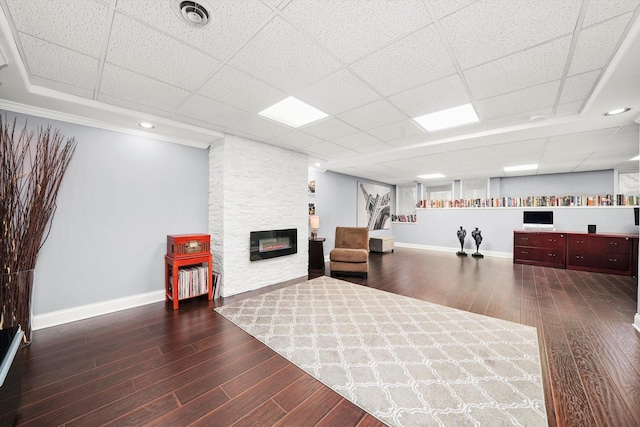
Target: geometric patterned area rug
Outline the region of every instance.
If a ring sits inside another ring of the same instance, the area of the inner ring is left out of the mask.
[[[217,312],[338,393],[386,424],[393,426],[499,426],[504,425],[527,426],[547,426],[547,420],[542,384],[537,335],[535,328],[438,305],[323,276],[318,278],[216,308]]]

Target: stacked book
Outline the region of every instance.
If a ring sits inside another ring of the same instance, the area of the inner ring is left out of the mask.
[[[637,206],[639,201],[637,195],[626,196],[622,194],[613,195],[608,193],[607,195],[585,196],[540,196],[518,197],[511,197],[480,199],[438,200],[420,200],[417,207],[422,208],[462,208],[485,207],[560,207],[583,206]]]
[[[209,270],[207,266],[194,266],[192,267],[181,268],[178,273],[178,297],[179,299],[191,297],[208,293],[208,272]]]

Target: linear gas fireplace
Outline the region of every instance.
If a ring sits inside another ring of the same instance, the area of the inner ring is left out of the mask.
[[[250,260],[254,261],[288,255],[297,253],[297,229],[285,229],[281,230],[257,231],[250,232]]]

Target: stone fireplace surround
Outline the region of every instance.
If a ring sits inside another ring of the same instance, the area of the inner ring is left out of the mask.
[[[306,244],[297,248],[297,252],[288,256],[262,260],[255,262],[250,262],[250,231],[297,229],[297,242],[305,242],[309,234],[308,217],[308,159],[306,155],[266,144],[231,135],[226,135],[223,140],[213,143],[209,149],[209,231],[213,256],[214,270],[222,275],[221,297],[234,295],[307,275],[308,259],[308,248]]]

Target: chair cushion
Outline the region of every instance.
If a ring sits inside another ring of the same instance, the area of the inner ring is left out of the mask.
[[[335,240],[335,248],[365,249],[368,249],[369,245],[369,231],[367,227],[336,227]]]
[[[330,260],[334,261],[352,263],[364,263],[368,262],[368,251],[365,249],[355,249],[339,248],[335,248],[330,251]]]

